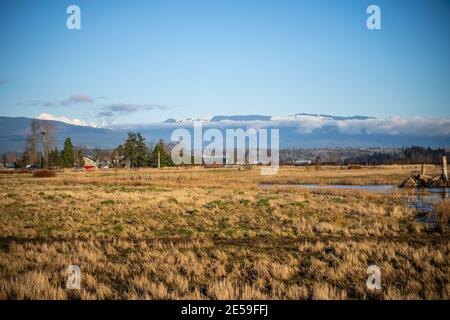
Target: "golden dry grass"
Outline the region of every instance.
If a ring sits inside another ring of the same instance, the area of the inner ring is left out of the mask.
[[[450,202],[449,200],[445,200],[438,203],[437,203],[435,207],[436,211],[436,220],[439,226],[444,229],[449,227],[450,219]]]
[[[419,167],[409,166],[385,166],[358,170],[348,170],[337,167],[324,167],[319,170],[290,167],[282,168],[276,177],[261,177],[258,170],[183,168],[78,172],[67,170],[52,178],[34,178],[29,174],[0,175],[0,299],[9,299],[279,299],[450,299],[450,250],[448,229],[437,233],[414,221],[414,212],[403,205],[398,194],[380,194],[354,190],[309,190],[285,188],[263,189],[260,183],[316,183],[355,184],[398,183]],[[382,269],[382,290],[373,293],[366,288],[366,268],[373,263]],[[82,272],[81,290],[67,290],[65,269],[71,264],[79,265]]]

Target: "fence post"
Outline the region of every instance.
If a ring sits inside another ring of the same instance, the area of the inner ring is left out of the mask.
[[[447,160],[446,156],[443,156],[442,159],[442,177],[446,183],[448,181],[447,164]]]

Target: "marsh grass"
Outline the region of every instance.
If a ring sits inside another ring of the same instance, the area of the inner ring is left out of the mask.
[[[450,202],[449,200],[445,200],[440,202],[435,205],[436,218],[436,222],[441,230],[449,229],[450,225]]]
[[[433,232],[414,221],[414,212],[403,205],[398,193],[380,194],[359,190],[260,188],[260,182],[293,179],[299,181],[333,183],[346,179],[354,182],[399,179],[409,174],[414,167],[387,167],[353,170],[346,170],[322,166],[320,172],[303,168],[282,168],[276,178],[261,177],[258,170],[184,168],[78,172],[67,170],[50,179],[36,179],[29,175],[0,175],[0,299],[329,299],[450,299],[450,250],[449,231]],[[66,269],[69,264],[79,264],[82,271],[82,290],[75,292],[65,289]],[[365,288],[366,268],[375,263],[382,269],[382,291],[374,293]],[[439,209],[448,220],[448,201]]]

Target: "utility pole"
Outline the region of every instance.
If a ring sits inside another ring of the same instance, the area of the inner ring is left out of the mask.
[[[158,151],[158,168],[161,168],[160,159],[160,151]]]

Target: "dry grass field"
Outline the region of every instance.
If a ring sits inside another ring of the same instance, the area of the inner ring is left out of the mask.
[[[384,166],[352,170],[342,167],[283,167],[276,176],[266,177],[260,175],[257,167],[250,169],[224,168],[208,169],[200,168],[76,171],[68,170],[57,173],[56,177],[34,177],[30,174],[0,174],[0,299],[416,299],[450,299],[450,235],[448,228],[432,229],[415,221],[415,212],[403,204],[398,193],[372,193],[357,190],[305,189],[274,187],[265,189],[261,184],[398,184],[413,171],[419,170],[419,166]],[[79,265],[81,269],[81,290],[66,290],[66,270],[69,265]],[[374,264],[381,268],[381,290],[373,291],[366,289],[367,267]],[[439,167],[430,167],[426,173],[439,174]],[[448,214],[448,203],[444,201],[439,210]]]

